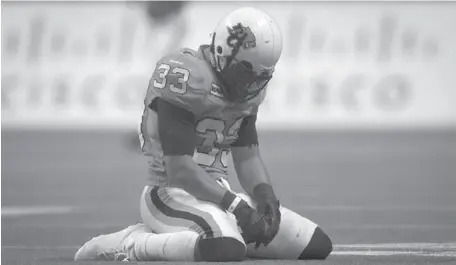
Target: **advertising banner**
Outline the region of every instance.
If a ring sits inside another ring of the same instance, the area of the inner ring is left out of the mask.
[[[266,128],[350,127],[355,126],[376,127],[441,126],[456,125],[456,3],[398,2],[251,2],[251,6],[263,9],[277,21],[282,31],[284,47],[282,56],[259,115],[259,126]],[[165,18],[153,19],[149,17],[155,7],[145,7],[143,3],[107,2],[4,2],[2,6],[2,88],[1,93],[2,126],[26,127],[31,126],[57,127],[75,126],[83,128],[114,126],[120,128],[136,128],[142,112],[144,94],[156,61],[164,54],[185,47],[197,49],[199,45],[210,43],[209,35],[221,18],[235,8],[247,5],[242,2],[191,2]]]

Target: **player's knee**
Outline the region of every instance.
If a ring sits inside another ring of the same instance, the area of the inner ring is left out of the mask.
[[[198,247],[199,257],[198,259],[201,261],[225,262],[234,261],[240,261],[244,259],[246,254],[246,247],[244,243],[234,238],[228,237],[223,237],[221,238],[211,238],[199,239],[197,247]]]
[[[300,260],[319,259],[326,259],[333,249],[331,240],[327,234],[323,232],[321,228],[317,227],[314,232],[312,237],[310,241],[304,250],[301,254],[299,258]]]

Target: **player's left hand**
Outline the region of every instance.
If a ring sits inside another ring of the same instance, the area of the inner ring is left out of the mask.
[[[258,248],[262,242],[264,246],[268,246],[273,239],[274,239],[277,234],[279,230],[281,219],[280,205],[279,201],[266,201],[258,204],[257,209],[258,213],[262,215],[268,226],[261,240],[257,242],[255,247]]]
[[[266,246],[274,239],[277,234],[279,230],[281,219],[280,204],[274,193],[272,186],[266,183],[261,183],[254,188],[254,198],[257,203],[257,209],[258,213],[262,215],[268,226],[266,229],[264,234],[260,240],[255,244],[257,249],[261,243]]]

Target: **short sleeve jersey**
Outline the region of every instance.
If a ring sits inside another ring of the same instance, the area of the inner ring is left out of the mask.
[[[220,90],[220,84],[214,74],[209,62],[204,58],[205,48],[201,47],[199,51],[184,49],[179,53],[166,56],[159,60],[152,75],[145,100],[145,109],[142,117],[140,137],[142,141],[142,152],[149,157],[149,167],[152,181],[166,182],[167,178],[163,160],[163,153],[158,132],[157,115],[151,106],[154,100],[158,98],[195,114],[195,128],[197,139],[193,157],[196,163],[202,167],[214,178],[226,178],[228,174],[228,159],[231,145],[237,141],[244,119],[256,115],[258,108],[265,96],[265,90],[255,97],[246,102],[240,103],[234,103],[226,100]]]

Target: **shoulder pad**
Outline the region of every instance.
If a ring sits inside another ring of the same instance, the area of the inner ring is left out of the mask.
[[[212,74],[207,62],[197,57],[195,52],[189,49],[185,49],[180,52],[166,56],[159,60],[153,73],[151,83],[152,88],[157,96],[169,102],[184,108],[196,114],[200,112],[201,104],[210,90],[212,81]]]

